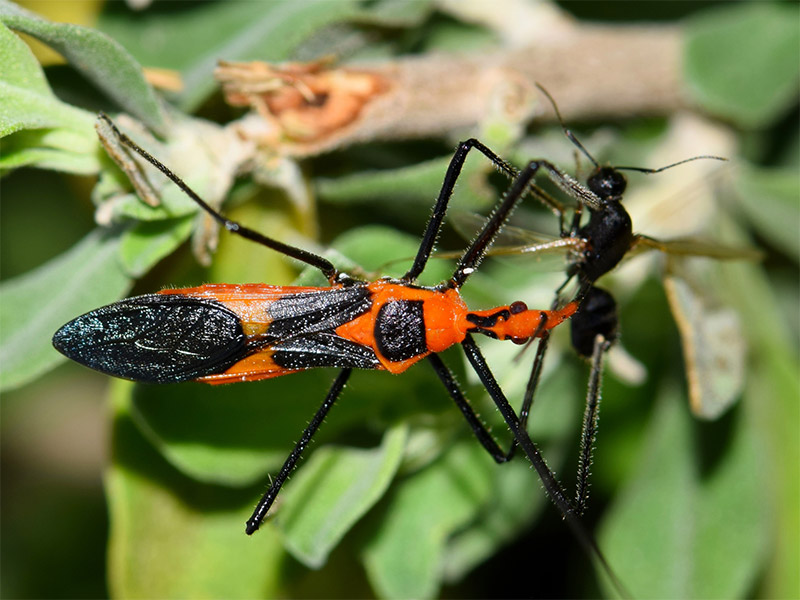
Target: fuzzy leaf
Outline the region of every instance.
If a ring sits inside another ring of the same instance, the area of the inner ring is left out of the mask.
[[[387,431],[381,445],[373,449],[366,449],[328,446],[314,453],[288,487],[281,501],[286,505],[276,519],[276,524],[282,531],[287,549],[300,561],[312,568],[319,568],[325,563],[327,556],[349,530],[385,493],[400,464],[408,433],[407,426],[398,426]]]
[[[38,64],[27,45],[6,27],[0,24],[0,63],[11,66],[0,73],[0,135],[3,139],[3,153],[0,157],[0,170],[8,170],[22,166],[32,165],[78,173],[95,173],[99,167],[96,155],[97,142],[93,127],[93,118],[91,114],[62,102],[51,91]],[[4,7],[0,3],[0,17]]]
[[[77,69],[127,111],[152,128],[161,129],[165,123],[161,106],[152,87],[145,80],[140,66],[120,44],[98,31],[72,24],[50,22],[6,0],[0,0],[0,19],[6,26],[26,33],[40,40],[60,53]]]
[[[800,15],[797,4],[763,3],[722,4],[693,20],[688,27],[684,59],[684,67],[689,89],[696,101],[708,110],[722,117],[734,120],[743,127],[758,127],[767,125],[789,109],[798,99],[797,85],[800,74],[800,30],[797,26]]]
[[[31,380],[64,359],[52,346],[50,340],[57,329],[72,319],[90,310],[109,303],[121,297],[130,286],[130,281],[120,267],[117,255],[121,237],[98,230],[92,233],[72,249],[33,271],[17,278],[3,282],[0,289],[0,388],[5,389],[19,386]]]

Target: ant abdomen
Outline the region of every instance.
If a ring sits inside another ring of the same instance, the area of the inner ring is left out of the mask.
[[[605,340],[612,342],[616,339],[618,332],[617,304],[611,294],[602,289],[592,286],[571,319],[571,341],[574,348],[581,356],[592,357],[596,335],[602,335]]]

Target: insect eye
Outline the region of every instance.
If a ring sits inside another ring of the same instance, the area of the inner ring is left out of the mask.
[[[617,170],[612,167],[600,167],[590,176],[587,182],[589,189],[601,198],[606,198],[619,197],[624,193],[627,183],[625,177]]]

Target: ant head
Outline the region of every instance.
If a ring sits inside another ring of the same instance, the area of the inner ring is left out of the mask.
[[[627,182],[625,177],[616,168],[609,166],[597,167],[588,178],[587,183],[589,189],[603,200],[617,199],[621,197],[626,188]]]
[[[635,171],[647,174],[655,174],[679,165],[696,160],[703,159],[726,161],[723,157],[704,155],[689,158],[658,168],[647,168],[628,166],[620,166],[616,167],[608,166],[601,167],[594,158],[572,132],[566,126],[555,101],[546,89],[541,84],[536,83],[537,88],[543,93],[552,105],[565,136],[591,161],[595,168],[587,181],[587,187],[603,201],[614,200],[619,201],[626,188],[626,178],[619,172],[623,170]]]

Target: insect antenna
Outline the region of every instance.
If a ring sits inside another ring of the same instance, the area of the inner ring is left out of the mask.
[[[647,174],[652,174],[659,173],[676,166],[697,160],[706,159],[722,161],[728,161],[728,159],[723,157],[712,155],[701,155],[692,157],[658,168],[649,168],[629,166],[615,166],[614,170],[624,170],[640,172]]]
[[[598,163],[570,129],[566,125],[558,107],[554,99],[548,91],[540,84],[536,83],[536,87],[547,97],[553,108],[562,129],[565,135],[592,163],[596,168],[599,167]],[[614,166],[613,169],[618,171],[622,170],[642,172],[648,174],[655,174],[685,163],[702,159],[707,159],[723,161],[729,160],[723,157],[712,155],[701,155],[689,158],[658,168],[650,168],[630,166]]]
[[[535,83],[536,87],[547,97],[553,108],[558,119],[560,125],[565,135],[590,161],[596,168],[599,167],[599,164],[575,135],[566,125],[554,99],[546,89],[541,84]]]
[[[341,275],[331,262],[320,256],[305,250],[286,244],[257,232],[225,217],[215,210],[182,180],[167,167],[142,148],[124,133],[120,131],[111,119],[102,112],[98,114],[97,129],[101,137],[111,135],[118,139],[121,143],[132,150],[160,171],[188,196],[227,230],[236,234],[319,269],[331,284],[340,279]]]

